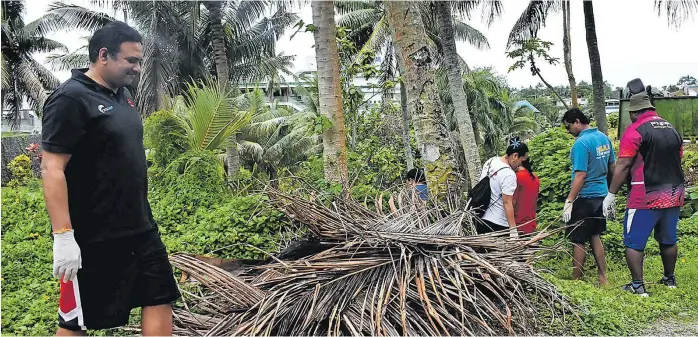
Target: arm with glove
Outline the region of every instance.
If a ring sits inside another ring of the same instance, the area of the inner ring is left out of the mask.
[[[582,188],[587,174],[586,171],[575,171],[574,179],[572,183],[571,189],[565,202],[564,208],[563,209],[562,218],[565,223],[568,223],[571,219],[573,204]]]
[[[574,173],[570,190],[563,209],[562,218],[565,223],[567,223],[571,220],[573,205],[584,185],[587,174],[589,158],[589,154],[585,147],[576,141],[571,150],[570,156],[572,169]]]
[[[41,167],[46,205],[52,225],[52,232],[54,237],[53,254],[53,276],[64,282],[72,281],[76,276],[78,269],[81,269],[81,251],[75,239],[69,213],[67,184],[64,171],[67,164],[70,159],[71,155],[43,151],[43,157]]]

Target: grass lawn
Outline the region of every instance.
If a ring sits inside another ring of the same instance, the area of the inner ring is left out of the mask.
[[[550,271],[549,279],[559,287],[563,293],[570,297],[572,303],[580,309],[581,322],[570,320],[563,324],[557,324],[543,328],[546,332],[554,334],[597,335],[618,335],[639,334],[651,329],[655,322],[669,319],[694,321],[698,320],[698,251],[698,237],[686,235],[679,244],[679,256],[675,273],[679,288],[669,289],[656,283],[663,275],[661,256],[653,254],[645,258],[644,277],[650,297],[645,298],[625,292],[620,288],[631,280],[630,274],[624,260],[608,260],[607,275],[610,285],[598,287],[598,274],[592,257],[588,256],[586,266],[587,271],[582,281],[572,281],[571,256],[561,255],[540,265]],[[650,241],[647,251],[658,249],[656,242]]]
[[[9,137],[24,135],[28,134],[27,133],[14,131],[8,131],[6,132],[2,132],[1,135],[2,138]]]
[[[679,226],[679,256],[676,273],[679,289],[668,289],[654,283],[661,278],[663,270],[657,244],[651,239],[646,250],[645,277],[650,297],[644,298],[624,292],[619,288],[630,280],[630,274],[622,258],[617,223],[609,227],[610,235],[603,241],[608,251],[608,278],[611,284],[601,288],[597,286],[597,274],[592,256],[587,257],[587,273],[582,281],[571,281],[571,255],[560,254],[539,263],[540,268],[547,271],[543,274],[563,291],[578,309],[581,322],[569,316],[565,322],[555,321],[551,326],[545,316],[539,318],[541,332],[556,335],[624,335],[641,334],[649,330],[659,321],[671,320],[695,323],[698,319],[698,217],[682,220]],[[38,187],[30,188],[25,187],[16,189],[2,188],[2,309],[2,333],[10,335],[54,335],[56,327],[58,294],[58,285],[51,275],[51,263],[52,241],[50,237],[50,226],[41,191]],[[90,332],[101,335],[130,334],[134,332],[121,330]],[[133,311],[132,323],[138,322],[138,311]]]

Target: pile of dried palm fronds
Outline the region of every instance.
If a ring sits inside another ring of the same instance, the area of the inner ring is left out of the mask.
[[[185,335],[493,335],[530,333],[536,318],[557,316],[569,310],[567,302],[550,283],[541,278],[532,268],[532,264],[542,250],[537,243],[553,233],[545,231],[511,240],[508,232],[472,236],[473,215],[467,210],[445,210],[415,202],[403,202],[405,198],[400,196],[389,214],[371,210],[353,201],[330,203],[329,207],[315,200],[310,201],[271,190],[269,194],[273,203],[290,217],[307,225],[312,234],[325,248],[299,259],[286,261],[273,257],[265,264],[245,267],[235,275],[186,255],[175,255],[171,259],[175,266],[195,279],[203,286],[197,293],[183,289],[185,307],[175,309],[175,333]]]

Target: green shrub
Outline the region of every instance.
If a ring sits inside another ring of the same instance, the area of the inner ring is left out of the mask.
[[[149,150],[148,155],[150,161],[156,166],[161,167],[165,167],[181,155],[186,149],[187,144],[183,129],[181,127],[179,122],[170,110],[162,110],[155,112],[145,119],[144,124],[144,146]]]
[[[49,335],[55,333],[57,321],[58,283],[52,276],[52,251],[51,226],[45,207],[41,190],[34,190],[24,187],[18,188],[2,188],[2,326],[3,334],[12,335]]]
[[[150,189],[149,198],[154,218],[159,223],[162,233],[167,233],[177,226],[186,223],[199,207],[211,207],[220,203],[230,196],[226,184],[222,165],[215,154],[209,151],[195,152],[191,151],[182,155],[171,163],[166,168],[150,167],[149,172]]]
[[[243,197],[235,197],[212,208],[200,207],[194,215],[187,222],[177,225],[168,233],[166,245],[171,252],[180,251],[199,254],[209,254],[213,252],[218,256],[237,258],[256,259],[267,258],[263,251],[272,252],[278,251],[278,235],[284,223],[288,223],[288,219],[280,212],[268,205],[266,196],[255,194]]]
[[[562,128],[553,128],[543,133],[538,135],[531,140],[528,145],[530,150],[531,161],[535,172],[540,178],[541,182],[539,200],[539,204],[550,202],[564,202],[570,187],[571,175],[571,165],[569,157],[571,147],[575,139]]]
[[[618,128],[619,120],[619,114],[610,114],[612,115],[608,115],[608,119],[607,120],[609,129],[616,129]]]
[[[25,185],[30,179],[34,177],[31,158],[25,154],[20,154],[10,161],[8,165],[8,169],[11,175],[12,179],[8,183],[8,187],[16,187]]]

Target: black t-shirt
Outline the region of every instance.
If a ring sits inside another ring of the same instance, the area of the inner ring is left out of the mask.
[[[143,142],[143,130],[142,121],[129,92],[123,88],[115,92],[97,83],[85,75],[86,69],[74,69],[72,73],[72,78],[65,82],[48,97],[44,109],[42,133],[42,146],[47,152],[72,154],[65,170],[68,192],[69,211],[77,243],[89,243],[120,238],[138,234],[156,228],[147,198],[147,167]]]

